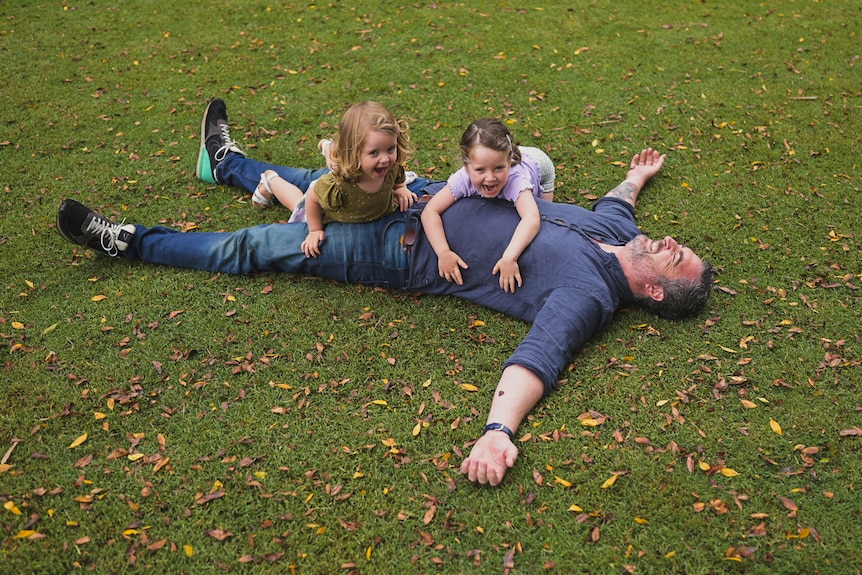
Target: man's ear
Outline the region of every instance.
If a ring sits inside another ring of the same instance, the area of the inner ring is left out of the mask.
[[[664,297],[664,290],[661,285],[649,283],[644,285],[644,290],[646,295],[655,301],[659,302],[663,301]]]

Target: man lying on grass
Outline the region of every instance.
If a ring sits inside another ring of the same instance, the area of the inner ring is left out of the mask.
[[[308,232],[304,223],[267,224],[231,232],[183,232],[163,227],[148,227],[114,222],[74,200],[65,200],[58,211],[57,229],[65,239],[112,257],[120,256],[164,265],[241,275],[278,272],[312,275],[353,283],[456,296],[532,323],[528,334],[506,362],[494,395],[484,430],[460,468],[471,481],[498,485],[518,457],[513,435],[524,418],[541,399],[553,390],[560,372],[590,336],[608,327],[618,307],[635,303],[660,316],[674,320],[697,313],[707,304],[712,284],[712,266],[669,237],[656,241],[641,235],[635,223],[635,207],[641,189],[662,167],[666,157],[649,148],[634,156],[625,180],[597,202],[592,211],[577,206],[538,201],[542,219],[540,232],[518,260],[525,282],[515,293],[504,292],[492,271],[519,222],[519,215],[507,201],[470,198],[455,203],[442,215],[449,243],[467,264],[460,285],[439,277],[436,253],[422,233],[419,215],[422,204],[405,214],[400,212],[367,224],[330,224],[318,257],[307,258],[300,247]]]

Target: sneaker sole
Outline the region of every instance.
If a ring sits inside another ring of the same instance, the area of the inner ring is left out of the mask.
[[[56,218],[56,228],[61,237],[67,241],[71,243],[76,244],[73,238],[72,238],[66,234],[61,223],[61,220],[70,205],[69,200],[64,200],[61,204],[58,210]]]
[[[217,183],[213,175],[213,171],[210,162],[209,155],[206,149],[205,143],[206,133],[206,122],[209,110],[213,102],[212,99],[208,104],[205,110],[201,121],[199,154],[197,160],[195,172],[196,176],[202,181],[213,184]]]

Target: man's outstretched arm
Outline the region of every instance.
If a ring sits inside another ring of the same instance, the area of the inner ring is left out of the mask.
[[[665,154],[660,154],[649,147],[633,157],[626,179],[605,195],[620,198],[636,208],[637,199],[641,191],[648,181],[660,171],[666,158]]]
[[[544,388],[541,379],[528,369],[517,365],[511,365],[505,368],[495,391],[487,421],[504,425],[514,433],[527,415],[543,396]],[[462,462],[461,471],[472,481],[484,484],[498,485],[517,459],[518,449],[504,431],[490,431],[479,438],[472,448],[469,457]]]
[[[504,425],[514,433],[524,419],[544,395],[544,386],[541,379],[528,368],[514,364],[505,368],[495,391],[487,421]],[[474,482],[485,484],[498,485],[517,459],[518,449],[503,431],[490,431],[479,438],[473,446],[469,455],[462,463],[461,472]],[[635,207],[639,193],[649,180],[661,170],[666,156],[651,149],[645,149],[634,156],[625,180],[606,195],[619,198]]]

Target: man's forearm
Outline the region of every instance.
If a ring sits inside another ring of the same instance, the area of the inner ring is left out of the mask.
[[[628,203],[633,207],[636,207],[637,199],[642,187],[637,185],[629,180],[625,180],[605,195],[609,197],[616,197]]]

